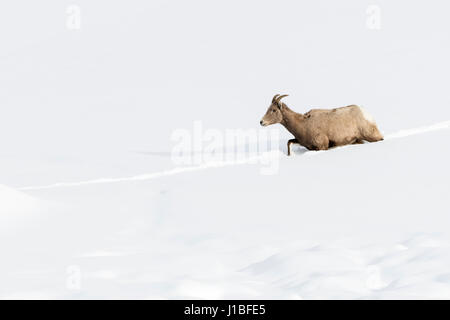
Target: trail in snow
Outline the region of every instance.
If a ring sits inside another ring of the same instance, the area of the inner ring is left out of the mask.
[[[210,168],[216,168],[254,163],[265,159],[266,160],[275,157],[279,157],[281,153],[279,150],[275,150],[267,152],[241,160],[223,161],[218,161],[210,162],[195,166],[178,167],[173,169],[152,173],[133,176],[129,177],[113,178],[102,178],[76,182],[63,182],[40,186],[31,186],[19,188],[19,190],[26,191],[48,189],[66,187],[75,187],[80,186],[102,184],[135,181],[142,181],[155,179],[165,176],[169,176],[189,172],[198,171]],[[385,135],[385,140],[389,140],[399,138],[450,128],[450,121],[445,121],[433,125],[403,130],[393,133]],[[318,153],[315,151],[308,151],[302,154],[304,155]]]
[[[409,136],[425,133],[440,130],[446,129],[450,128],[450,121],[446,121],[444,122],[436,123],[436,124],[429,126],[424,126],[422,127],[405,130],[401,130],[395,133],[392,133],[385,136],[385,140],[387,140]]]
[[[210,168],[214,168],[254,163],[265,158],[278,157],[280,153],[277,149],[276,151],[270,151],[258,156],[251,157],[241,160],[224,161],[210,162],[195,166],[178,167],[173,169],[147,174],[138,175],[129,177],[115,178],[102,178],[78,182],[64,182],[52,184],[51,185],[23,187],[18,189],[23,191],[48,189],[62,187],[72,187],[88,185],[111,183],[150,180],[164,176],[168,176],[188,172],[197,171]]]

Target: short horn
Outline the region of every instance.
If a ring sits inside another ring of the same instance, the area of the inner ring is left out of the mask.
[[[277,94],[273,97],[272,102],[273,103],[275,103],[277,98],[279,98],[277,97],[281,95]]]
[[[278,103],[279,103],[281,99],[288,96],[287,93],[286,95],[282,95],[277,98],[276,101]]]

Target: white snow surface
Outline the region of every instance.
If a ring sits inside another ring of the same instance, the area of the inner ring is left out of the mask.
[[[404,0],[381,4],[382,22],[380,31],[366,28],[367,3],[354,0],[299,3],[295,1],[189,1],[77,1],[82,13],[81,30],[67,30],[65,23],[67,2],[29,1],[26,13],[22,4],[0,4],[0,32],[3,47],[0,66],[0,299],[184,299],[450,299],[450,214],[448,199],[450,192],[450,99],[447,93],[450,70],[447,15],[450,3],[427,8]],[[275,93],[289,93],[285,103],[300,113],[315,107],[330,108],[353,104],[364,105],[385,135],[385,141],[312,152],[296,146],[292,157],[286,157],[287,132],[279,126],[280,142],[273,150],[239,161],[219,161],[180,166],[171,162],[172,134],[177,128],[192,130],[193,121],[201,120],[205,128],[222,130],[244,128],[261,130],[258,123]],[[261,175],[261,158],[278,160],[278,169],[273,175]]]
[[[13,229],[25,225],[34,219],[42,210],[43,204],[36,199],[26,194],[0,184],[0,229],[2,233],[8,233]]]

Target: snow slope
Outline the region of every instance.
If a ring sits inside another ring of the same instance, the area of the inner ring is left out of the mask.
[[[439,146],[450,137],[450,129],[443,129],[373,144],[357,145],[320,152],[301,153],[291,158],[281,155],[279,175],[261,176],[256,165],[241,165],[211,168],[145,180],[129,180],[55,187],[27,191],[32,195],[48,201],[59,201],[51,218],[41,222],[35,230],[26,230],[26,236],[32,243],[25,241],[21,232],[7,238],[15,245],[3,254],[10,264],[2,265],[2,297],[28,297],[37,292],[39,297],[78,298],[386,298],[450,298],[450,277],[446,267],[450,261],[448,226],[450,222],[447,205],[449,171],[445,170],[450,156]],[[66,269],[76,265],[82,275],[80,290],[70,290],[65,285]],[[433,155],[433,166],[427,164],[430,154],[422,151],[421,145],[428,145]]]
[[[380,2],[381,24],[379,31],[367,27],[369,3],[357,0],[303,2],[295,1],[143,1],[34,1],[0,3],[0,36],[2,40],[0,71],[0,298],[285,298],[289,299],[346,298],[450,298],[449,174],[450,100],[448,93],[450,45],[449,3],[441,2],[430,6],[410,1]],[[313,107],[330,108],[353,104],[363,105],[374,117],[387,139],[380,143],[349,146],[318,153],[295,147],[295,157],[285,157],[288,133],[280,127],[279,148],[236,162],[221,161],[177,166],[170,157],[174,144],[170,136],[180,128],[192,133],[194,122],[222,133],[229,129],[255,130],[274,93],[289,93],[285,101],[293,109],[302,113]],[[81,11],[81,30],[67,29],[68,5],[78,5]],[[277,170],[271,175],[261,174],[263,160],[276,160]]]
[[[12,233],[15,228],[20,228],[25,226],[32,222],[41,215],[44,207],[43,203],[37,199],[31,196],[0,184],[0,231],[4,234]]]

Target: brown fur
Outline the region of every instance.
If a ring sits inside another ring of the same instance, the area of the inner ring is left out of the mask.
[[[279,101],[287,95],[280,96],[276,95],[260,123],[263,126],[279,123],[283,125],[295,138],[288,141],[288,155],[290,155],[290,145],[293,143],[298,143],[310,150],[326,150],[332,147],[341,146],[350,144],[361,143],[365,140],[369,142],[374,142],[383,140],[383,136],[378,129],[376,123],[372,120],[368,119],[369,115],[364,112],[362,108],[356,105],[332,109],[313,109],[304,114],[297,113],[293,111],[285,104]]]

